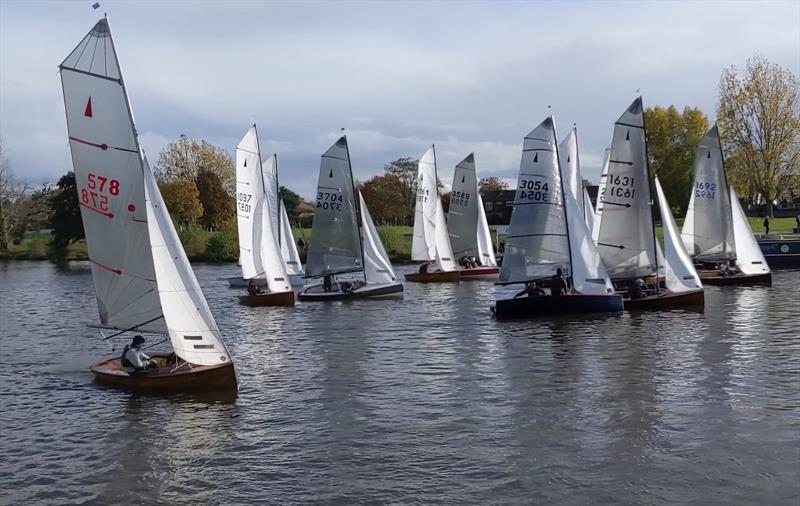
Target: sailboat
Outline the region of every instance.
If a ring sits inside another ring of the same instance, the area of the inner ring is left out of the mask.
[[[739,200],[732,186],[728,187],[718,128],[715,124],[700,141],[695,151],[694,170],[694,183],[681,236],[694,261],[703,267],[699,271],[701,279],[708,284],[750,284],[771,283],[771,271],[755,238]],[[730,265],[736,269],[726,269]]]
[[[316,207],[313,222],[306,268],[306,277],[325,277],[325,282],[305,288],[298,296],[301,301],[353,299],[359,298],[393,296],[403,292],[403,285],[398,281],[363,198],[359,195],[359,208],[356,207],[352,170],[346,136],[342,136],[322,156],[318,183]],[[335,276],[344,274],[362,274],[365,280],[337,281]]]
[[[267,183],[262,172],[260,150],[256,126],[254,123],[246,132],[236,149],[236,204],[241,266],[243,279],[264,279],[267,291],[263,293],[249,293],[238,298],[241,304],[251,306],[293,306],[295,299],[279,246],[275,226],[274,213],[271,206],[278,207],[276,191],[274,201],[270,201]]]
[[[418,172],[416,182],[417,189],[412,244],[412,260],[425,262],[418,273],[410,273],[405,275],[406,281],[419,282],[458,282],[460,278],[455,262],[443,208],[438,190],[438,180],[436,166],[435,147],[431,146],[423,155],[418,162]],[[428,270],[433,265],[434,271]]]
[[[302,287],[304,283],[304,274],[301,262],[294,238],[284,202],[280,195],[278,179],[278,172],[277,153],[261,161],[261,169],[264,191],[268,205],[271,230],[278,243],[285,270],[292,287]],[[250,279],[245,278],[243,273],[242,277],[235,277],[227,278],[231,287],[247,287]],[[267,286],[266,278],[262,275],[254,279],[258,286],[263,287]],[[243,204],[237,201],[237,216],[241,216],[239,207]],[[241,255],[238,264],[241,268]],[[259,225],[251,222],[251,226]],[[251,169],[254,164],[251,161]],[[237,170],[241,169],[237,164]]]
[[[615,123],[609,161],[609,166],[597,241],[598,249],[611,278],[625,298],[626,308],[651,308],[656,309],[703,304],[703,289],[691,265],[685,266],[666,263],[655,233],[655,228],[646,145],[646,133],[642,100],[639,96],[626,110]],[[662,288],[661,278],[666,273],[666,280],[674,278],[675,274],[666,272],[676,268],[681,272],[687,268],[691,273],[690,287],[668,283]],[[650,280],[651,289],[638,287],[636,283],[645,283]],[[666,204],[663,194],[659,200],[662,204]],[[668,243],[670,249],[679,245]],[[671,217],[668,205],[666,215]]]
[[[525,318],[566,314],[614,312],[623,310],[622,296],[614,293],[612,284],[594,244],[578,203],[571,192],[564,189],[557,145],[554,121],[551,115],[525,137],[517,186],[504,259],[501,267],[500,284],[528,283],[534,281],[546,284],[559,268],[564,271],[575,293],[556,296],[550,295],[519,297],[497,301],[493,311],[498,318]]]
[[[97,380],[117,386],[164,391],[236,389],[237,381],[233,363],[178,237],[147,161],[142,155],[125,86],[107,20],[101,19],[60,65],[69,140],[99,315],[98,328],[115,330],[106,340],[128,332],[167,334],[175,354],[153,355],[159,367],[131,375],[123,369],[119,358],[110,358],[90,366]]]
[[[584,185],[580,167],[580,163],[577,134],[577,127],[573,127],[559,146],[559,153],[562,159],[561,165],[564,170],[565,174],[564,178],[567,189],[573,194],[573,198],[578,202],[583,217],[589,230],[593,230],[595,218],[595,213],[591,203],[591,200]]]
[[[500,270],[497,266],[491,235],[478,186],[474,155],[472,153],[455,166],[447,224],[450,242],[455,258],[474,257],[479,263],[479,267],[469,268],[462,268],[459,272],[461,280],[497,280]]]

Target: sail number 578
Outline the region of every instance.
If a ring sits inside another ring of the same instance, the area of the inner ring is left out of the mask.
[[[87,175],[87,188],[81,188],[80,200],[82,204],[88,207],[105,212],[109,212],[109,196],[117,196],[120,192],[120,184],[118,180],[114,179],[110,179],[107,177],[89,172]]]

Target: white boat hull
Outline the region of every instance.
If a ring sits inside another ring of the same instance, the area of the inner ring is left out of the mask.
[[[402,296],[403,291],[403,287],[402,283],[381,283],[379,284],[368,284],[358,288],[350,292],[343,292],[339,290],[337,285],[333,285],[336,289],[326,292],[321,285],[315,285],[307,288],[298,294],[298,299],[302,301],[313,301],[338,300],[364,298],[372,298],[394,296]]]

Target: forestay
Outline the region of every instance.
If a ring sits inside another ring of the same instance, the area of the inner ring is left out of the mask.
[[[678,293],[702,289],[702,284],[691,259],[685,248],[679,235],[678,230],[659,180],[656,175],[655,182],[664,236],[664,260],[665,280],[667,289],[673,292]]]
[[[396,276],[393,270],[392,266],[367,207],[363,196],[359,193],[360,208],[363,234],[365,278],[368,283],[373,283],[380,284],[396,282]]]
[[[478,234],[479,214],[478,187],[474,157],[472,153],[455,166],[447,224],[452,249],[456,259],[465,256],[472,256],[479,258]]]
[[[728,193],[718,129],[716,124],[701,140],[695,151],[694,166],[694,183],[692,191],[692,231],[693,253],[698,259],[716,261],[736,258],[736,247],[734,239],[731,204]],[[688,235],[689,231],[684,225],[684,234]],[[685,223],[689,223],[688,218]]]
[[[144,165],[144,174],[147,221],[158,289],[158,293],[164,313],[167,329],[175,354],[186,361],[198,365],[221,365],[231,360],[215,321],[197,281],[165,205],[149,166],[145,158]]]
[[[435,261],[438,269],[444,271],[451,271],[456,269],[455,265],[442,204],[438,192],[438,182],[436,170],[435,149],[432,145],[423,155],[418,162],[417,189],[412,245],[412,260],[419,261]]]
[[[739,199],[732,186],[730,188],[730,200],[732,205],[733,231],[735,237],[736,251],[736,264],[743,273],[748,275],[763,274],[771,273],[771,271],[755,238],[748,220],[740,203]]]
[[[85,233],[101,326],[124,330],[162,333],[166,332],[150,248],[145,201],[143,169],[139,145],[120,69],[107,21],[102,18],[60,65],[69,139],[80,207]]]
[[[316,277],[351,272],[363,271],[362,253],[348,147],[346,137],[343,136],[323,154],[320,167],[316,204],[306,268],[306,277]]]
[[[279,203],[280,211],[280,240],[281,254],[284,261],[285,267],[288,274],[293,275],[303,274],[303,270],[299,254],[296,245],[292,230],[283,200],[281,199]]]
[[[570,262],[566,220],[559,169],[554,121],[550,116],[526,136],[524,140],[517,188],[504,257],[501,268],[500,280],[507,283],[522,282],[535,279],[549,278],[558,267],[567,268]]]
[[[612,279],[627,279],[654,274],[657,262],[646,151],[644,121],[641,97],[638,97],[615,123],[602,209],[602,216],[597,239],[598,249]]]

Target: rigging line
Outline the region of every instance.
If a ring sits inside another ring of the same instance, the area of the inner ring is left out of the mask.
[[[129,302],[128,304],[124,306],[119,309],[118,313],[132,306],[136,302],[142,299],[151,293],[156,291],[152,288],[142,293],[137,297]],[[122,290],[119,293],[119,297],[114,302],[116,303],[122,295],[122,294],[126,293],[126,290]],[[152,314],[152,311],[144,311],[136,314]],[[131,284],[133,280],[131,279],[125,289]]]
[[[348,159],[344,158],[337,157],[332,155],[324,155],[321,157],[325,158],[329,158],[344,161],[349,161]]]
[[[120,78],[114,78],[92,72],[82,70],[74,68],[63,66],[58,67],[61,71],[66,70],[94,77],[100,79],[111,81],[116,83],[122,85],[122,82]]]
[[[547,152],[554,152],[554,150],[545,148],[531,148],[527,149],[524,149],[521,151],[526,152],[532,152],[536,151],[536,152],[540,151]]]
[[[147,346],[141,349],[145,350],[149,349],[164,343],[165,342],[170,340],[170,338],[168,337],[160,341],[151,345]]]
[[[104,37],[104,48],[103,46],[104,52],[104,72],[107,77],[108,73],[107,64],[108,63],[107,58],[107,41],[108,37]]]
[[[132,331],[138,328],[163,318],[163,314],[157,317],[145,322],[141,323],[129,328],[115,333],[103,339],[105,341],[112,338],[120,335],[124,333]]]
[[[90,61],[89,69],[91,72],[93,65],[93,61],[96,53],[97,47],[98,44],[100,39],[99,40],[99,37],[95,39],[95,45],[93,49],[92,56],[91,60]]]
[[[640,129],[644,129],[644,127],[642,126],[630,124],[622,122],[616,122],[615,125],[620,125],[629,127],[634,128]]]
[[[75,61],[75,66],[79,63],[82,56],[91,39],[92,38],[87,36],[84,42],[83,48]]]

